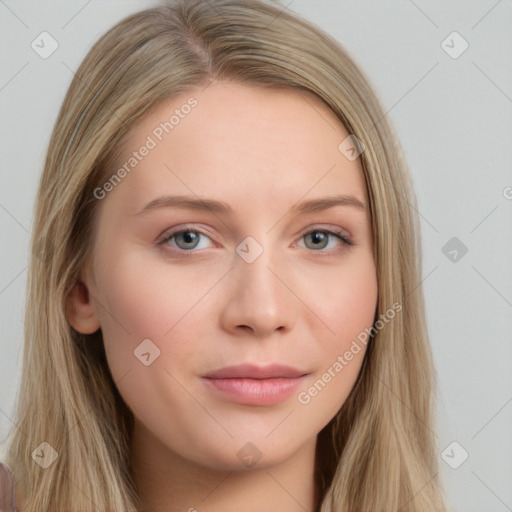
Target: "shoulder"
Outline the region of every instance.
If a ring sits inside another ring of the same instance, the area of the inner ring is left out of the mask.
[[[23,512],[24,508],[24,502],[23,497],[20,490],[18,488],[16,491],[16,512]]]

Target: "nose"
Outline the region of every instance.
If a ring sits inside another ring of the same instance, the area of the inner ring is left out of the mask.
[[[225,303],[221,313],[221,322],[224,329],[233,334],[238,335],[249,333],[258,338],[264,338],[271,337],[276,331],[284,334],[292,329],[296,322],[299,312],[300,302],[293,291],[292,276],[286,270],[286,265],[271,256],[271,251],[264,248],[263,252],[253,262],[248,262],[236,254],[233,263],[233,268],[229,274],[229,282],[226,290]]]

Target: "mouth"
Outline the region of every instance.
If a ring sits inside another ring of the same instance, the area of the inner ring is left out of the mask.
[[[309,373],[296,368],[275,363],[261,366],[247,364],[224,367],[209,373],[201,377],[210,390],[223,399],[244,405],[258,405],[262,406],[275,404],[286,400],[297,390]]]

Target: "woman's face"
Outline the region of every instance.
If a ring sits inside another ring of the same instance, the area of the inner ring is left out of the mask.
[[[108,363],[122,397],[134,415],[138,440],[158,450],[212,468],[264,467],[281,462],[312,442],[343,404],[355,382],[366,346],[354,339],[372,325],[377,303],[377,284],[366,190],[359,160],[338,148],[349,134],[325,104],[312,95],[288,90],[272,90],[225,82],[215,82],[205,89],[196,88],[155,108],[131,132],[109,180],[94,191],[100,207],[92,259],[82,278],[89,293],[76,300],[69,320],[78,331],[92,332],[101,326]]]

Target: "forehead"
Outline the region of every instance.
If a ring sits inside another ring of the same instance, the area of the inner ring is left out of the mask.
[[[276,89],[231,82],[215,82],[204,88],[194,88],[156,106],[131,130],[123,144],[118,158],[111,172],[124,168],[122,186],[116,187],[115,195],[123,194],[134,205],[140,206],[141,201],[153,199],[155,194],[176,193],[222,198],[249,207],[248,197],[252,207],[271,205],[280,201],[295,201],[304,195],[327,192],[353,194],[365,201],[366,193],[359,159],[351,161],[340,151],[339,145],[350,135],[328,106],[311,93],[285,88]]]

